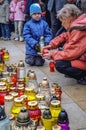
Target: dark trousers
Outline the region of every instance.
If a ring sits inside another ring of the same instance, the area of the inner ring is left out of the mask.
[[[10,32],[9,25],[7,24],[2,24],[1,22],[1,27],[2,37],[6,38],[10,38]]]
[[[59,19],[56,18],[56,11],[54,10],[50,12],[51,24],[51,28],[53,36],[54,37],[55,37],[57,32],[60,28],[61,27],[61,23]]]
[[[45,61],[46,60],[42,59],[42,56],[38,55],[37,56],[31,55],[26,55],[25,60],[25,62],[31,66],[43,66],[43,65]]]
[[[56,60],[55,66],[56,70],[60,72],[61,73],[65,74],[75,79],[79,79],[86,76],[86,70],[82,70],[77,68],[72,67],[70,61],[64,60],[58,60],[57,62]]]

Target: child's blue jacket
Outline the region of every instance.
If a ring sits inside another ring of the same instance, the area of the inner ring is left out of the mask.
[[[31,55],[37,55],[37,51],[35,50],[34,49],[34,45],[37,43],[39,43],[39,40],[41,36],[44,36],[45,40],[45,43],[49,43],[50,42],[52,38],[52,34],[49,27],[47,22],[41,19],[42,20],[36,21],[33,19],[29,20],[29,21],[25,23],[23,31],[23,36],[26,43],[26,47],[25,45],[26,49],[26,55],[30,54]]]

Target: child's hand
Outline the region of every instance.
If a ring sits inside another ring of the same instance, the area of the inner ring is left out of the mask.
[[[40,46],[37,42],[37,44],[35,44],[34,49],[38,52],[40,52]]]

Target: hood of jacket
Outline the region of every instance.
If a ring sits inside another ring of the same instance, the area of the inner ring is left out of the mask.
[[[71,32],[73,30],[83,30],[81,31],[86,30],[86,14],[83,14],[81,15],[76,19],[72,22],[72,23],[69,30]]]

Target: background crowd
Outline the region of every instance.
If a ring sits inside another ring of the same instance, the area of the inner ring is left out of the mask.
[[[54,38],[57,34],[58,36],[58,31],[59,29],[59,33],[60,33],[65,30],[63,27],[61,29],[61,24],[60,20],[56,18],[56,14],[58,10],[59,11],[62,8],[64,4],[68,3],[72,4],[71,3],[75,4],[84,12],[86,12],[86,0],[0,0],[0,36],[2,40],[9,40],[11,36],[11,32],[15,32],[15,40],[23,41],[23,39],[22,35],[23,29],[25,22],[29,20],[31,18],[30,15],[30,5],[34,3],[39,3],[41,7],[42,11],[42,18],[47,21],[48,24],[51,29],[53,36]]]

